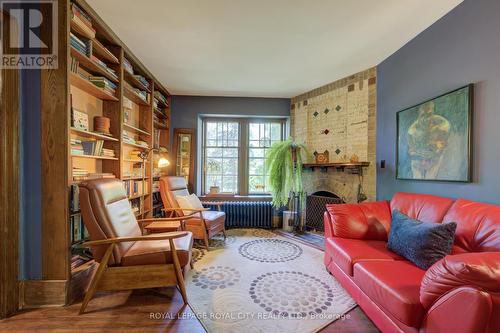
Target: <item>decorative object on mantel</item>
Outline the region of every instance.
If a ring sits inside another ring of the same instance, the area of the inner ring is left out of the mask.
[[[320,153],[316,151],[312,154],[315,156],[315,160],[317,164],[321,164],[328,163],[329,161],[329,154],[328,150],[326,150],[322,153]]]
[[[472,139],[473,85],[471,84],[404,110],[397,113],[397,136],[396,175],[397,179],[410,180],[471,182],[472,146]]]
[[[355,154],[353,154],[350,158],[350,163],[358,163],[359,161],[359,156]]]
[[[313,170],[316,168],[326,169],[329,168],[334,168],[343,171],[346,169],[350,170],[353,173],[360,173],[363,167],[368,167],[370,164],[370,162],[359,162],[355,163],[347,162],[338,162],[334,163],[307,163],[303,164],[303,168],[308,168]]]
[[[304,197],[302,179],[303,157],[306,154],[307,150],[303,144],[296,143],[293,139],[275,143],[269,150],[266,159],[266,167],[269,172],[269,183],[274,206],[279,208],[287,205],[289,210],[296,211],[295,231],[302,232],[304,228],[302,221],[302,209]]]

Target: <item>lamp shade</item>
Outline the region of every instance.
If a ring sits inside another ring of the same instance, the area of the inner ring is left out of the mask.
[[[158,164],[157,164],[159,168],[162,168],[167,167],[171,164],[170,163],[167,159],[162,157],[158,160]]]

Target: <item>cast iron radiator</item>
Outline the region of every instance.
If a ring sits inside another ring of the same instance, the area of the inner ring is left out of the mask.
[[[271,202],[267,201],[226,201],[221,206],[221,210],[226,213],[226,220],[225,224],[226,228],[272,228],[273,224],[273,218],[274,210]],[[217,205],[211,205],[210,202],[204,202],[205,206],[210,209],[217,210]]]

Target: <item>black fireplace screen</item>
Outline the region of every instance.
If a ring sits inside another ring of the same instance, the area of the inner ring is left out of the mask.
[[[310,230],[314,230],[324,232],[324,223],[323,216],[326,209],[326,204],[341,204],[345,202],[338,196],[331,192],[327,191],[319,191],[306,196],[306,229]]]

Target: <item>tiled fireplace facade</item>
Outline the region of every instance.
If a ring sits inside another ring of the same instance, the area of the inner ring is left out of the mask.
[[[291,135],[299,142],[304,142],[311,156],[309,161],[314,163],[314,151],[321,153],[328,149],[330,162],[348,162],[353,158],[370,162],[370,166],[363,169],[363,176],[362,181],[363,189],[369,200],[375,200],[376,190],[376,68],[372,68],[292,98],[291,103]],[[320,190],[325,190],[333,192],[341,197],[348,203],[356,203],[360,179],[359,175],[330,168],[325,171],[317,168],[313,171],[305,170],[304,175],[304,190],[310,193]]]

